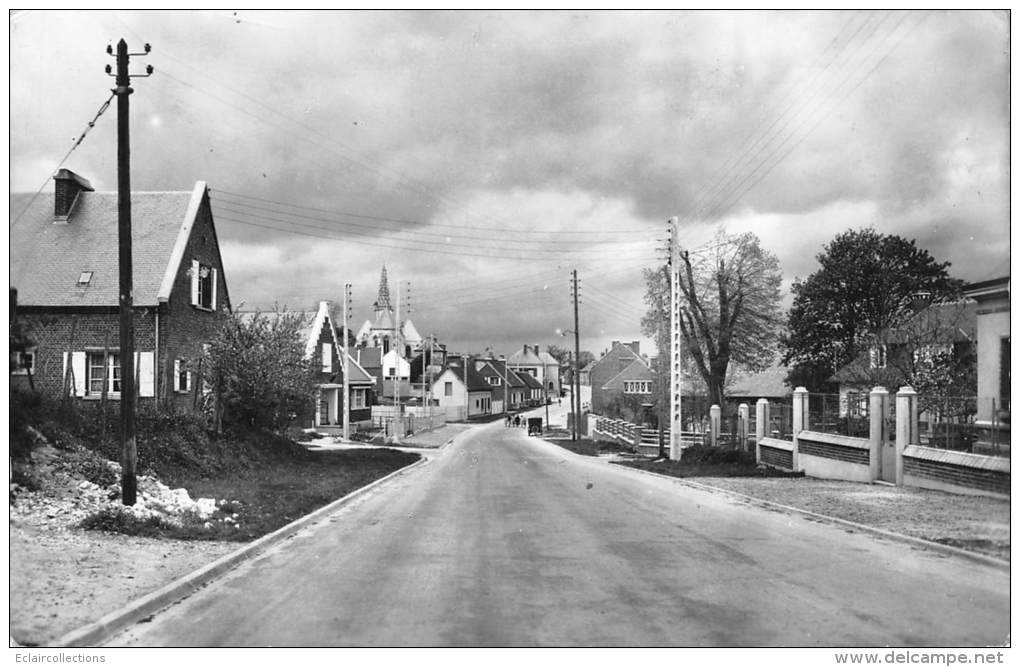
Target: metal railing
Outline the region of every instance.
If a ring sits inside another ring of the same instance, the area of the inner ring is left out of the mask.
[[[1006,457],[1010,455],[1010,442],[1008,414],[1001,410],[996,410],[994,399],[985,399],[985,405],[975,397],[941,397],[921,396],[919,400],[918,429],[920,444],[934,448]]]

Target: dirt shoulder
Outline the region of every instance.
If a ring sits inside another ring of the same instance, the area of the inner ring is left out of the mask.
[[[23,646],[48,646],[64,634],[94,621],[243,546],[235,542],[187,541],[154,539],[55,527],[50,528],[21,521],[16,524],[12,521],[10,528],[10,638]]]
[[[820,514],[892,532],[960,548],[1010,561],[1010,500],[953,494],[932,490],[816,479],[810,478],[735,478],[699,477],[689,481]]]

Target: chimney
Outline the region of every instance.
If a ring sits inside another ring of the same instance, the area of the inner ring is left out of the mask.
[[[89,181],[67,169],[60,169],[54,177],[55,183],[55,201],[54,216],[57,221],[67,221],[78,195],[82,190],[90,192],[95,191]]]
[[[640,341],[633,341],[629,345],[631,349],[636,355],[640,356]]]
[[[537,357],[539,354],[539,346],[540,345],[536,344],[534,346],[534,353]]]

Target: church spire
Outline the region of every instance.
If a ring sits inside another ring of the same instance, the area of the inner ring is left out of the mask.
[[[390,299],[386,267],[383,265],[381,273],[378,295],[377,300],[374,305],[376,311],[391,311],[393,310]]]

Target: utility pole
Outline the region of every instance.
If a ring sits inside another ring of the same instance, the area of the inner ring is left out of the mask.
[[[137,454],[135,428],[135,407],[136,395],[133,316],[133,283],[131,217],[129,108],[129,96],[132,92],[128,69],[130,56],[145,56],[151,51],[150,44],[145,44],[144,53],[128,53],[127,43],[122,38],[118,43],[116,51],[116,87],[113,91],[118,99],[118,234],[120,335],[119,348],[121,375],[121,422],[120,434],[122,453],[122,473],[121,480],[122,504],[133,507],[137,499]],[[145,77],[152,75],[153,68],[149,64],[146,75],[135,75]],[[113,56],[113,47],[108,45],[107,53]],[[106,73],[111,76],[111,65],[106,65]]]
[[[352,291],[352,285],[348,283],[345,287],[343,303],[343,339],[342,343],[343,357],[343,362],[342,366],[343,374],[343,424],[342,438],[347,443],[350,439],[349,427],[350,428],[349,362],[348,338],[349,334],[349,310]]]
[[[670,360],[670,459],[676,461],[682,460],[682,425],[681,412],[682,386],[680,310],[679,280],[680,272],[678,226],[678,218],[672,216],[669,220],[670,242],[669,254],[670,276],[670,337],[671,341]]]
[[[577,397],[572,401],[576,403],[576,411],[574,417],[573,423],[572,440],[577,441],[578,423],[580,418],[581,406],[579,369],[580,365],[579,334],[579,312],[578,308],[579,294],[579,282],[576,268],[572,273],[573,300],[574,312],[574,328],[575,348],[573,382],[576,391],[572,392]]]
[[[401,340],[400,305],[400,299],[401,293],[399,280],[397,283],[397,298],[395,318],[395,327],[394,340],[391,349],[396,353],[395,366],[393,377],[394,403],[394,442],[400,443],[400,432],[402,428],[402,421],[400,413],[399,386],[399,379],[400,361],[402,358],[402,350],[403,344]]]

